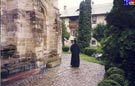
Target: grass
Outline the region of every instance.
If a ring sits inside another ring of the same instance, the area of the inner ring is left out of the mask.
[[[81,59],[86,61],[95,63],[103,65],[103,62],[96,59],[97,58],[91,57],[89,56],[84,54],[80,54],[80,57]]]
[[[103,65],[103,62],[96,59],[97,58],[91,57],[89,56],[81,53],[80,56],[81,59],[86,61],[95,63]],[[71,54],[71,52],[63,52],[63,54]]]

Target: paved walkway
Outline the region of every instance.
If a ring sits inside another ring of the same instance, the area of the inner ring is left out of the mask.
[[[64,54],[62,57],[62,63],[61,65],[54,68],[47,69],[39,74],[32,76],[31,76],[27,78],[13,83],[9,85],[2,85],[5,86],[97,86],[97,83],[101,81],[103,78],[105,72],[104,67],[104,66],[97,64],[88,62],[81,60],[80,65],[80,67],[78,68],[71,68],[70,65],[70,57],[72,57],[68,54]]]

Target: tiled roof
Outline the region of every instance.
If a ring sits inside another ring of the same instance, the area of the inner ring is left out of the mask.
[[[92,5],[92,15],[99,14],[106,14],[106,13],[111,11],[113,4],[114,3],[104,3],[106,4],[102,4]],[[61,12],[61,17],[68,17],[75,16],[79,16],[79,11],[76,10],[80,8],[79,7],[75,7],[73,8],[69,8]]]

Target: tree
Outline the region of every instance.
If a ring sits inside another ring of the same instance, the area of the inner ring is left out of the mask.
[[[93,30],[93,36],[98,42],[102,42],[101,41],[104,37],[104,32],[107,27],[105,26],[107,25],[105,25],[101,23],[102,24],[98,24]]]
[[[70,36],[68,32],[67,31],[66,24],[65,26],[65,22],[66,21],[62,20],[62,45],[65,46],[64,43],[64,39],[66,39],[64,38],[69,39],[69,35]]]
[[[110,66],[116,66],[120,67],[126,71],[127,77],[131,83],[130,82],[130,86],[135,86],[135,6],[125,6],[123,5],[124,1],[122,0],[114,0],[114,4],[113,8],[109,14],[108,14],[106,19],[107,21],[107,28],[109,28],[104,31],[106,32],[105,34],[104,43],[102,45],[104,52],[103,56],[106,61],[109,62],[105,65]]]
[[[91,38],[91,1],[89,0],[84,0],[86,1],[82,1],[80,4],[80,8],[79,21],[78,33],[77,37],[77,41],[81,49],[82,50],[87,47],[89,47],[90,42]]]

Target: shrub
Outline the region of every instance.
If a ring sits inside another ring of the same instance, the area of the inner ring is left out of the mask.
[[[96,53],[103,53],[103,49],[102,51],[101,47],[97,47],[96,49]]]
[[[102,54],[103,51],[102,50],[100,47],[89,47],[85,48],[84,50],[81,50],[84,52],[81,52],[87,55],[90,56],[98,54]]]
[[[125,74],[125,73],[122,69],[115,67],[111,67],[107,70],[106,75],[107,77],[111,75],[112,74],[119,74],[124,76]]]
[[[95,52],[96,54],[96,49],[92,48],[85,48],[84,50],[84,54],[89,55],[87,56],[92,56]]]
[[[124,84],[123,86],[129,86],[129,82],[130,81],[126,80],[125,79]]]
[[[124,80],[125,82],[124,78],[125,77],[119,74],[114,74],[110,75],[107,79],[109,79],[113,80],[117,82],[123,86],[124,86]]]
[[[62,47],[63,52],[68,52],[69,51],[69,47],[67,46],[63,46],[65,47]]]
[[[99,83],[98,82],[98,86],[121,86],[119,83],[113,80],[111,80],[107,79],[109,80],[104,80]]]

